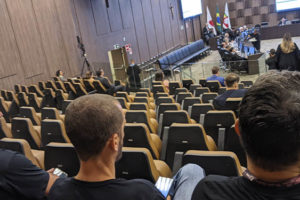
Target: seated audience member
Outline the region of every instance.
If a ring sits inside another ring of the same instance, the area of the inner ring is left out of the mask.
[[[300,79],[300,73],[286,71],[282,72],[272,71],[260,77],[253,86],[249,89],[241,103],[239,120],[236,123],[236,131],[240,138],[247,156],[248,166],[242,177],[227,177],[212,175],[208,176],[201,180],[194,191],[192,200],[209,200],[213,199],[232,200],[247,200],[258,199],[262,200],[285,199],[300,199],[300,173],[299,169],[300,157],[300,95],[299,91]]]
[[[169,81],[167,77],[163,75],[165,74],[164,73],[160,71],[159,73],[158,71],[155,75],[155,81],[161,81],[162,82],[162,86],[163,84],[168,90],[169,88]]]
[[[271,49],[269,53],[269,57],[266,61],[266,63],[269,67],[269,70],[274,70],[278,69],[276,67],[277,64],[276,63],[276,53],[275,49]]]
[[[67,80],[64,76],[64,74],[62,70],[57,70],[56,73],[56,77],[58,77],[61,81],[66,82]]]
[[[86,77],[85,75],[84,79],[90,81],[88,82],[93,82],[94,81],[93,72],[89,71],[86,72]]]
[[[50,190],[53,184],[58,177],[52,174],[53,170],[46,172],[36,166],[29,160],[23,155],[13,151],[2,149],[0,149],[0,161],[1,159],[0,168],[0,199],[7,200],[33,199],[40,200],[44,199]],[[0,117],[2,117],[2,113],[0,111]]]
[[[220,68],[216,66],[215,65],[212,69],[212,76],[209,77],[205,80],[209,81],[213,81],[215,80],[219,81],[222,86],[225,86],[224,81],[224,77],[219,76],[219,72]]]
[[[293,41],[290,33],[285,33],[282,42],[278,47],[276,53],[277,69],[281,71],[281,70],[296,71],[300,71],[300,55],[298,46]]]
[[[107,79],[109,78],[104,77],[104,73],[103,69],[101,69],[97,71],[96,72],[97,77],[95,77],[95,80],[99,80],[103,86],[107,89],[109,94],[112,94],[117,92],[118,91],[125,91],[125,86],[121,84],[121,85],[116,86],[110,83],[111,82]]]
[[[227,91],[222,94],[218,96],[214,99],[213,104],[216,110],[226,110],[226,102],[227,98],[237,98],[242,97],[245,95],[246,91],[245,89],[238,89],[239,77],[237,74],[231,73],[227,75],[225,79],[226,90]]]
[[[129,86],[132,88],[141,88],[141,82],[139,74],[141,73],[141,71],[139,67],[132,58],[131,60],[131,64],[130,64],[127,69],[127,73],[129,81]]]
[[[67,107],[65,121],[67,134],[74,146],[80,160],[80,169],[78,173],[75,177],[63,179],[58,179],[53,186],[49,195],[49,200],[81,200],[85,199],[92,200],[96,199],[127,200],[161,200],[165,199],[160,192],[153,184],[146,180],[140,179],[128,180],[115,178],[115,162],[121,158],[124,133],[124,128],[125,120],[121,105],[113,97],[108,95],[95,94],[93,95],[87,95],[76,99]],[[193,191],[196,185],[204,176],[203,171],[199,166],[190,164],[183,167],[175,177],[174,184],[171,189],[169,199],[179,200],[190,199]]]
[[[282,26],[286,25],[288,20],[284,17],[280,20],[280,21],[278,25],[278,26]]]

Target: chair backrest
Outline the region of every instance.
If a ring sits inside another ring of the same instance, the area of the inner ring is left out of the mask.
[[[55,86],[56,84],[57,88],[63,90],[64,93],[68,92],[67,91],[65,87],[63,82],[61,81],[55,81]]]
[[[227,98],[226,101],[225,105],[226,109],[231,110],[233,110],[237,115],[238,113],[239,107],[242,100],[242,98]]]
[[[201,97],[203,103],[212,103],[214,99],[218,96],[218,93],[203,93]]]
[[[211,104],[204,103],[202,104],[194,104],[191,108],[189,113],[190,113],[191,118],[195,120],[196,122],[200,122],[200,115],[205,115],[208,111],[213,110],[214,110],[214,106]]]
[[[25,93],[26,94],[30,93],[29,92],[28,87],[24,85],[21,86],[21,91]]]
[[[15,93],[17,94],[22,91],[21,85],[20,84],[16,84],[15,86],[14,84]]]
[[[2,89],[0,92],[1,92],[0,95],[1,93],[1,97],[3,97],[5,101],[8,101],[9,100],[7,95],[7,91]]]
[[[28,98],[25,92],[20,92],[17,96],[19,101],[19,105],[20,107],[24,106],[28,106],[29,104]]]
[[[239,89],[244,89],[244,87],[245,87],[243,83],[239,83],[238,86]]]
[[[140,87],[139,92],[147,92],[149,97],[152,97],[153,95],[150,90],[149,88],[141,88]]]
[[[126,125],[125,123],[124,132],[125,136],[124,137],[124,142],[123,146],[126,147],[136,147],[147,148],[150,152],[154,159],[159,159],[159,153],[150,135],[149,129],[148,128],[145,124],[141,123],[127,123]]]
[[[74,93],[72,94],[77,95],[77,93],[72,83],[68,82],[64,82],[64,85],[66,89],[69,93]]]
[[[174,99],[172,98],[174,97],[160,97],[155,100],[155,104],[158,106],[162,103],[175,103]]]
[[[218,141],[218,137],[219,129],[224,127],[227,132],[233,124],[234,126],[236,119],[236,117],[233,111],[208,111],[204,119],[204,127],[206,131],[206,133],[212,137],[216,142]]]
[[[59,89],[55,91],[56,97],[55,97],[57,108],[60,110],[62,110],[62,105],[63,101],[68,99],[68,95],[67,94],[62,91],[64,90]]]
[[[73,177],[74,176],[78,173],[80,166],[79,160],[76,153],[75,149],[73,145],[69,143],[49,143],[45,148],[45,169],[48,170],[52,168],[58,168],[67,173],[69,177]]]
[[[46,89],[46,85],[45,82],[41,81],[39,82],[38,83],[39,88],[42,92],[43,91]]]
[[[99,80],[94,80],[93,83],[94,88],[96,89],[98,93],[102,94],[106,94],[107,92],[107,90],[102,84]]]
[[[55,108],[46,107],[42,109],[41,112],[41,116],[42,120],[47,119],[60,119],[60,117],[57,109]]]
[[[190,89],[190,86],[195,83],[194,82],[192,79],[184,79],[183,81],[182,79],[182,84],[184,88]]]
[[[131,110],[143,110],[148,111],[149,109],[147,104],[145,103],[130,103],[129,108]]]
[[[153,158],[150,153],[148,149],[144,148],[137,148],[123,147],[122,152],[122,158],[117,162],[116,163],[116,177],[118,178],[133,179],[139,178],[148,180],[154,183],[156,182],[159,176],[159,174],[154,164]]]
[[[30,86],[29,87],[29,91],[30,93],[34,93],[39,97],[43,97],[44,95],[42,91],[41,91],[37,85],[32,85]]]
[[[221,86],[220,82],[216,80],[214,81],[207,81],[206,83],[206,87],[208,87],[209,88],[211,92],[216,92],[216,94]]]
[[[61,120],[45,119],[47,120],[43,120],[41,124],[41,136],[42,146],[46,146],[48,144],[52,142],[65,143],[70,143],[69,137],[67,136],[64,124]]]
[[[54,81],[50,80],[49,79],[46,83],[46,87],[49,88],[51,88],[55,91],[58,89],[55,84]]]
[[[75,83],[73,84],[77,94],[79,96],[87,95],[88,93],[87,92],[80,83]]]
[[[83,80],[84,85],[87,92],[91,92],[91,91],[95,90],[95,89],[92,83],[88,80]]]
[[[146,97],[135,97],[133,102],[138,103],[144,103],[149,104],[149,99]]]
[[[249,87],[253,86],[253,81],[241,81],[241,83],[243,83],[245,87]]]
[[[42,106],[40,107],[56,107],[55,96],[55,94],[52,88],[46,88],[44,91],[44,96],[42,100]]]
[[[194,93],[194,92],[197,88],[201,88],[202,86],[199,84],[191,84],[189,90],[193,95]]]
[[[167,92],[166,88],[162,85],[153,85],[152,91],[154,95],[154,98],[156,98],[155,94],[156,96],[156,93],[160,92],[161,93],[167,93]]]
[[[176,103],[162,103],[158,106],[157,111],[157,117],[158,115],[157,119],[159,120],[160,114],[162,114],[166,111],[171,110],[180,110],[181,108],[180,109],[180,104]]]
[[[194,95],[195,97],[199,97],[203,94],[205,93],[209,93],[210,91],[208,87],[203,87],[201,88],[196,88],[194,91]]]
[[[197,97],[186,97],[182,102],[182,109],[188,111],[189,106],[191,106],[195,104],[201,104],[202,102],[201,98]]]
[[[28,118],[22,118],[16,117],[12,119],[12,132],[13,138],[20,139],[25,139],[29,144],[31,148],[35,149],[39,149],[41,145],[41,141],[39,133],[34,129],[31,120]]]
[[[116,92],[116,97],[124,97],[125,98],[127,102],[131,102],[131,101],[127,93],[128,92]]]
[[[203,127],[199,124],[183,124],[175,123],[170,126],[168,133],[168,138],[166,152],[166,163],[172,168],[173,164],[175,152],[182,152],[184,153],[189,150],[212,150],[210,151],[216,150],[216,146],[212,140],[209,140],[207,136]]]
[[[62,104],[62,114],[65,114],[67,107],[73,100],[64,100]]]
[[[229,176],[229,177],[234,176],[241,176],[242,174],[242,170],[239,161],[237,157],[233,152],[215,151],[198,151],[190,150],[183,156],[182,165],[184,165],[190,163],[196,164],[202,167],[207,175],[212,175],[212,174],[216,175]]]
[[[33,107],[24,107],[26,106],[20,108],[20,117],[27,118],[29,118],[31,121],[33,125],[39,125],[41,124],[41,120],[37,115],[37,114],[34,109]]]
[[[4,138],[0,140],[0,148],[5,149],[12,150],[10,151],[15,151],[22,154],[28,159],[35,165],[43,169],[44,167],[44,163],[40,163],[34,156],[31,150],[30,146],[27,141],[23,139],[8,138]]]
[[[3,116],[7,122],[10,122],[9,109],[9,108],[4,98],[2,97],[0,97],[0,111],[2,112]]]
[[[176,96],[180,93],[188,93],[189,92],[188,89],[184,88],[176,88],[174,94]]]
[[[178,88],[182,88],[182,86],[180,82],[176,81],[170,81],[169,84],[169,93],[170,95],[174,95],[175,94],[175,90]]]
[[[41,103],[39,99],[38,98],[36,93],[29,93],[28,96],[29,106],[34,108],[36,112],[40,112]]]
[[[226,87],[220,87],[218,93],[220,95],[226,92]]]
[[[205,79],[199,79],[199,84],[203,87],[207,87],[206,82],[208,81]]]
[[[178,93],[176,97],[176,102],[180,104],[182,104],[183,100],[188,97],[193,97],[192,93],[188,92],[184,92],[182,93]]]
[[[138,97],[149,97],[148,93],[146,92],[136,92],[135,96]]]
[[[123,97],[115,97],[119,102],[123,109],[129,109],[129,106],[125,98]]]
[[[152,86],[157,85],[162,85],[162,81],[152,81]]]
[[[140,111],[132,110],[128,110],[125,115],[126,121],[128,123],[142,123],[146,124],[149,130],[153,133],[157,132],[152,125],[150,121],[149,115],[148,115],[147,111],[143,111],[139,110]]]
[[[169,94],[168,93],[158,92],[157,94],[156,92],[155,99],[156,99],[160,97],[169,97]]]
[[[5,118],[1,117],[0,118],[0,139],[3,138],[12,138],[11,127],[7,125]]]

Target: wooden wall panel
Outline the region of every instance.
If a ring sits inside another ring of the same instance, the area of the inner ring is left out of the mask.
[[[178,23],[176,19],[177,16],[175,15],[177,14],[176,11],[177,11],[176,6],[177,5],[175,0],[168,0],[168,7],[166,7],[170,10],[168,10],[169,18],[171,26],[173,39],[173,45],[176,46],[179,44],[180,44],[180,39]]]
[[[31,0],[17,0],[11,1],[7,0],[6,3],[11,17],[11,21],[16,37],[17,44],[20,52],[22,65],[23,65],[25,79],[30,79],[31,77],[38,76],[42,75],[47,72],[48,65],[45,56],[45,52],[42,45],[41,37],[39,27],[38,27],[35,14]]]
[[[175,46],[173,41],[172,30],[170,22],[169,15],[170,10],[168,6],[168,0],[160,0],[160,7],[162,15],[162,20],[164,31],[165,36],[166,44],[167,49],[169,49]]]
[[[91,1],[92,7],[93,17],[94,17],[96,28],[97,35],[106,34],[108,34],[111,30],[108,15],[106,8],[105,1],[101,0],[102,1],[97,0],[93,0]]]
[[[120,9],[119,5],[119,1],[115,0],[113,1],[109,1],[109,8],[107,9],[108,13],[109,20],[111,29],[112,32],[121,31],[123,28],[122,22]]]
[[[124,29],[129,29],[134,27],[133,16],[132,14],[131,3],[127,1],[121,0],[119,0],[119,2],[121,10],[122,23],[124,27]]]

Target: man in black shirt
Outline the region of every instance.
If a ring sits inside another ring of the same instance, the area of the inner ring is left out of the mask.
[[[227,98],[237,98],[242,97],[245,95],[246,91],[245,89],[238,89],[239,77],[237,74],[231,73],[227,75],[225,79],[226,90],[227,91],[222,94],[216,97],[213,102],[214,108],[217,110],[228,110],[228,108],[226,106],[226,102]]]
[[[104,87],[108,90],[108,93],[112,95],[113,94],[118,91],[125,91],[125,89],[126,89],[124,85],[122,85],[116,86],[110,83],[108,79],[109,78],[104,77],[104,71],[101,69],[97,71],[96,72],[97,77],[93,79],[98,80],[99,80]]]
[[[242,177],[236,177],[208,176],[199,182],[193,193],[192,200],[253,200],[294,199],[300,199],[300,173],[299,169],[300,157],[300,95],[299,91],[300,79],[300,72],[283,72],[272,71],[260,77],[253,86],[249,89],[244,97],[240,107],[240,116],[236,123],[236,132],[240,137],[247,155],[248,166]]]
[[[96,199],[127,200],[161,200],[166,199],[159,190],[155,188],[153,184],[146,180],[138,179],[132,180],[116,179],[115,174],[115,162],[121,158],[123,142],[125,121],[121,106],[114,97],[107,95],[93,94],[95,95],[86,95],[75,100],[70,104],[66,110],[65,123],[67,133],[78,155],[80,162],[80,169],[78,173],[74,178],[60,179],[56,181],[51,190],[49,196],[49,200],[92,200]],[[203,176],[203,172],[200,167],[193,165],[185,165],[175,177],[174,185],[172,187],[170,195],[175,198],[178,193],[176,200],[187,199],[191,198],[192,192],[196,185]],[[195,174],[199,174],[195,178]]]

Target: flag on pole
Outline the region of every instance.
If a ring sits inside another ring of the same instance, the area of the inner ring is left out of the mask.
[[[220,15],[219,6],[217,4],[216,11],[216,23],[217,29],[221,34],[222,30],[221,22]]]
[[[228,4],[226,1],[225,8],[224,19],[223,24],[223,28],[226,29],[231,29],[231,26],[229,14]]]
[[[217,35],[216,32],[216,31],[213,20],[212,19],[210,12],[208,8],[208,5],[207,7],[207,21],[208,27],[209,29],[213,29],[214,34]]]

